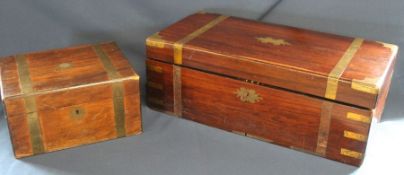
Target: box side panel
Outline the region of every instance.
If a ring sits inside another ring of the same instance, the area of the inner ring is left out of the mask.
[[[389,91],[393,74],[394,74],[394,67],[392,67],[389,71],[386,77],[384,84],[380,90],[379,97],[378,95],[377,104],[374,113],[374,117],[380,122],[381,120],[385,105]]]
[[[179,116],[208,125],[277,144],[353,165],[359,165],[362,161],[366,146],[371,111],[360,109],[316,98],[287,91],[281,89],[254,84],[249,81],[242,81],[206,73],[182,67],[181,72],[181,102],[165,101],[165,103],[180,103],[182,110]],[[167,64],[149,60],[148,63],[164,67],[174,66]],[[362,120],[360,121],[351,119],[347,117],[353,115]],[[163,73],[163,76],[172,76],[172,72]],[[154,96],[153,91],[148,91],[148,96]],[[150,79],[156,81],[159,79]]]
[[[0,66],[1,85],[2,99],[4,99],[9,96],[16,95],[21,93],[21,88],[19,82],[19,77],[17,69],[17,65],[15,61],[15,57],[11,56],[3,58],[0,59]]]
[[[141,107],[140,94],[139,83],[139,79],[132,79],[123,82],[125,91],[124,94],[125,117],[125,128],[126,136],[138,134],[142,132],[142,126]]]
[[[146,82],[147,90],[147,105],[152,108],[169,113],[173,113],[173,74],[173,69],[171,64],[162,64],[162,63],[150,60],[146,60],[147,70],[147,84]]]
[[[141,132],[141,125],[138,83],[138,79],[126,79],[128,80],[72,89],[39,95],[32,97],[35,101],[37,111],[31,112],[36,114],[36,119],[19,112],[23,109],[27,110],[27,106],[23,103],[30,97],[25,97],[10,99],[6,105],[11,107],[8,113],[16,114],[9,116],[10,133],[12,137],[14,148],[16,153],[16,157],[22,157],[69,148],[85,144],[98,142],[120,137],[137,134]],[[43,149],[39,151],[32,151],[33,147],[40,143]],[[39,132],[33,132],[32,128],[33,124],[39,128]],[[121,88],[121,93],[116,94],[116,87]],[[38,138],[39,142],[32,144],[33,138]],[[122,101],[121,105],[116,105],[117,101]],[[124,134],[119,134],[122,130]]]
[[[30,131],[28,123],[28,115],[24,114],[16,114],[15,111],[18,110],[23,110],[25,106],[25,103],[23,99],[11,100],[11,101],[6,99],[4,102],[5,110],[7,118],[8,125],[10,137],[14,153],[14,155],[18,158],[32,155],[33,153],[32,144],[30,135]]]

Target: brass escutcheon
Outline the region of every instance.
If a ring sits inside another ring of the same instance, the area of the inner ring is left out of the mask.
[[[262,98],[255,90],[242,87],[238,89],[237,89],[235,93],[238,98],[243,102],[254,103],[258,102],[262,100]]]
[[[266,44],[269,43],[275,46],[286,46],[291,45],[290,43],[282,39],[278,39],[270,37],[256,37],[256,41],[257,40],[262,43]]]
[[[70,116],[73,118],[78,119],[82,118],[85,114],[85,110],[81,107],[75,106],[76,107],[72,107],[70,111]]]
[[[66,69],[71,67],[72,65],[69,63],[62,63],[58,65],[59,69]]]

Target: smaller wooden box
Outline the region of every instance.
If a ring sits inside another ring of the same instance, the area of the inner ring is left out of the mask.
[[[6,57],[0,60],[1,76],[1,95],[4,105],[15,156],[19,158],[73,147],[141,133],[141,120],[139,94],[139,77],[125,58],[115,43],[104,43],[96,45],[86,45],[68,48]]]

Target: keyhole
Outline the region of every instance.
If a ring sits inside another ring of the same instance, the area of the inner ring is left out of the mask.
[[[71,109],[70,113],[71,117],[76,118],[80,118],[84,116],[85,114],[85,112],[83,108],[77,107],[75,107]]]

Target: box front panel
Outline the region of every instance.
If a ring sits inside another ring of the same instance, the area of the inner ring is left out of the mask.
[[[84,103],[52,110],[38,112],[41,128],[42,139],[46,151],[53,151],[85,144],[116,138],[117,134],[114,124],[115,126],[113,103],[112,98],[92,102]]]
[[[7,111],[12,140],[16,157],[22,157],[59,150],[76,146],[137,134],[141,132],[140,102],[139,97],[138,79],[129,79],[125,81],[85,87],[45,94],[41,94],[34,97],[37,111],[35,120],[29,115],[23,113],[19,114],[16,110],[18,106],[25,109],[27,104],[22,98],[11,99],[7,100],[7,106],[10,106]],[[35,125],[40,129],[36,131],[32,129]],[[121,93],[116,92],[121,88]]]
[[[153,66],[157,69],[163,69],[162,73],[155,72],[152,76],[148,74],[148,81],[160,85],[162,93],[166,93],[165,87],[172,89],[173,97],[160,97],[161,110],[208,125],[284,146],[311,153],[331,159],[358,166],[362,161],[366,146],[371,111],[359,109],[325,100],[272,87],[267,87],[257,82],[233,79],[189,69],[156,61],[148,60],[148,64]],[[158,96],[152,93],[159,90],[148,85],[148,98],[158,98]],[[149,101],[149,105],[155,108],[159,106],[154,99]],[[170,76],[174,76],[172,81],[161,81]],[[181,96],[180,101],[176,101],[177,95]],[[179,89],[175,83],[180,83]],[[166,99],[175,99],[170,102]],[[161,77],[155,78],[159,73]],[[180,75],[180,79],[174,77]]]

